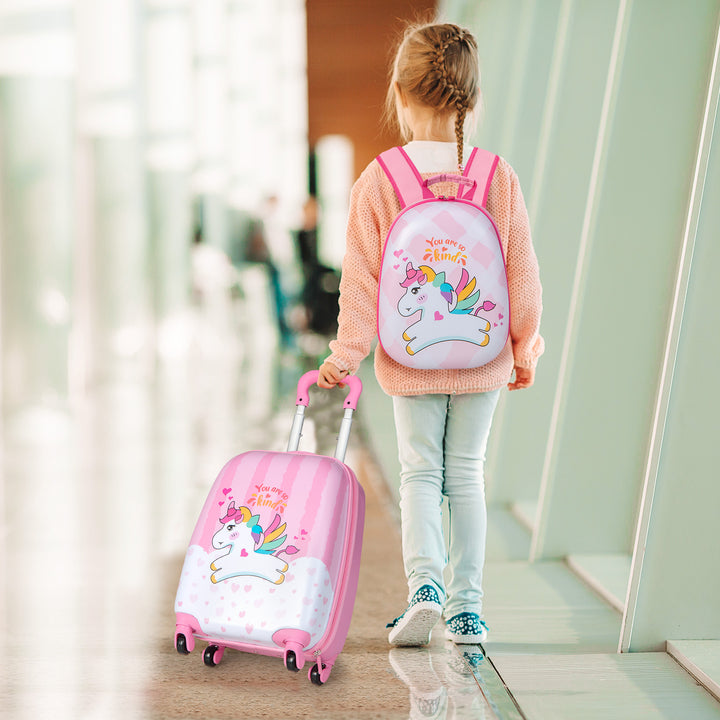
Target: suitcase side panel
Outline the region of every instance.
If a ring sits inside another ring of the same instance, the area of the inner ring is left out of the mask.
[[[279,631],[297,629],[309,633],[308,647],[325,635],[336,593],[343,581],[342,570],[353,478],[348,468],[332,458],[304,453],[270,453],[255,451],[235,457],[221,471],[202,510],[187,553],[176,600],[176,612],[196,618],[202,634],[221,640],[277,647],[272,638]]]
[[[352,617],[359,577],[365,514],[365,498],[363,489],[353,474],[354,494],[349,520],[348,537],[344,565],[342,569],[342,581],[336,594],[335,601],[325,634],[315,647],[309,649],[314,654],[320,656],[324,666],[327,662],[327,670],[323,670],[323,675],[327,676],[336,658],[342,650],[345,643]]]

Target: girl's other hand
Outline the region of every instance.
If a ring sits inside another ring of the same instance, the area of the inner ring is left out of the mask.
[[[511,391],[519,389],[526,389],[533,385],[535,374],[535,368],[524,368],[516,366],[514,369],[515,373],[515,381],[508,384],[508,389]]]
[[[319,369],[319,375],[317,384],[320,388],[331,389],[337,385],[341,388],[345,388],[345,384],[340,381],[348,374],[348,371],[341,371],[332,363],[325,361]]]

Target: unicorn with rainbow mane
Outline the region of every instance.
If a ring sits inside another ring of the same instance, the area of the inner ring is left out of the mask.
[[[290,555],[297,553],[299,549],[291,545],[280,549],[287,539],[286,524],[281,522],[280,514],[276,514],[270,525],[264,531],[259,522],[261,516],[255,515],[245,506],[235,508],[235,503],[231,501],[224,517],[220,518],[221,527],[212,537],[212,547],[218,550],[227,548],[227,552],[214,560],[210,567],[214,572],[210,579],[215,584],[234,577],[243,576],[253,576],[261,578],[278,585],[284,582],[288,563],[278,556],[283,553]]]
[[[420,265],[416,270],[410,261],[406,267],[406,277],[400,284],[406,291],[396,306],[401,316],[409,317],[420,311],[420,319],[406,328],[402,336],[407,343],[406,350],[409,355],[414,355],[430,345],[446,341],[465,341],[484,347],[489,343],[490,322],[478,314],[481,310],[488,312],[495,308],[495,303],[487,300],[479,304],[480,291],[476,289],[476,278],[470,279],[468,272],[463,267],[458,284],[454,287],[447,281],[445,272],[437,273],[428,265]]]

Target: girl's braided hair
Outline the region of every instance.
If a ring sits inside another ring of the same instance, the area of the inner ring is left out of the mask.
[[[465,119],[477,103],[480,78],[476,40],[470,32],[456,25],[447,23],[412,26],[407,29],[397,51],[387,98],[388,115],[395,114],[395,84],[413,99],[434,109],[440,118],[456,112],[455,126],[458,152],[458,166],[462,169]],[[410,137],[409,129],[403,125],[402,119],[397,113],[404,138]]]

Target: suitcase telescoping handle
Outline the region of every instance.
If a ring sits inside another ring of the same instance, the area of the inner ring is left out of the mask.
[[[349,386],[350,390],[343,403],[345,410],[338,437],[335,453],[335,458],[343,462],[345,457],[352,423],[353,413],[357,406],[358,400],[362,391],[362,383],[359,377],[352,375],[348,375],[341,381]],[[309,404],[309,387],[317,383],[319,372],[316,370],[305,373],[299,380],[297,390],[296,411],[287,448],[289,452],[297,451],[302,433],[305,411]]]

